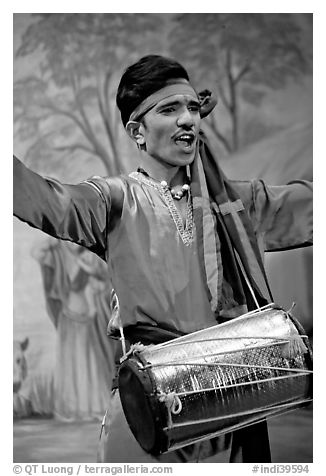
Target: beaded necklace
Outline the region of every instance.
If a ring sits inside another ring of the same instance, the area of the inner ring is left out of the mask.
[[[177,190],[168,186],[168,183],[164,180],[160,182],[163,187],[167,187],[169,190],[171,194],[172,198],[179,201],[180,200],[187,194],[190,189],[190,188],[189,184],[190,180],[188,177],[186,184],[182,185],[181,189]],[[154,181],[156,180],[152,178],[153,177],[150,177],[148,173],[143,169],[138,167],[137,172],[142,174]]]
[[[171,190],[166,181],[159,182],[149,176],[146,172],[139,168],[137,172],[133,172],[128,175],[139,182],[156,189],[167,207],[176,227],[180,237],[185,245],[188,246],[193,242],[193,214],[192,199],[189,185],[185,187],[182,196],[176,200],[180,200],[187,192],[188,194],[186,216],[185,225],[183,224],[183,220],[181,215],[175,204]]]

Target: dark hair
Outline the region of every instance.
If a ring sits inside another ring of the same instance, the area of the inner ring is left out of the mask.
[[[167,85],[168,81],[172,79],[177,79],[181,78],[189,81],[188,75],[185,69],[179,63],[172,59],[157,55],[149,55],[142,58],[134,64],[128,67],[122,76],[118,88],[116,98],[116,102],[121,114],[122,121],[125,126],[129,119],[130,115],[134,110],[145,98]]]

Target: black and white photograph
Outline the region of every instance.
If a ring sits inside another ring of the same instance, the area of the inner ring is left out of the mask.
[[[250,463],[261,470],[271,464],[306,474],[313,460],[313,103],[313,13],[18,13],[13,13],[13,346],[13,463],[57,464],[88,463],[92,465],[137,464],[167,465],[174,463]]]

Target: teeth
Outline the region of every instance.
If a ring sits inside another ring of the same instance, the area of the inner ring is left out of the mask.
[[[177,137],[176,141],[184,141],[189,143],[193,141],[194,139],[194,137],[190,135],[184,135]]]
[[[193,134],[189,134],[185,133],[183,135],[177,136],[175,140],[178,144],[188,148],[192,147],[193,144],[195,140],[195,136]]]

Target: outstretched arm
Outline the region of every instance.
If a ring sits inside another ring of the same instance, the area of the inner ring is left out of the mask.
[[[313,190],[312,183],[307,181],[301,180],[294,181],[284,186],[268,186],[261,180],[252,180],[250,189],[247,182],[238,182],[237,186],[242,197],[246,196],[244,202],[252,220],[256,233],[263,241],[262,245],[265,251],[277,251],[307,246],[312,244],[313,240]]]
[[[94,252],[104,259],[106,258],[107,244],[107,224],[111,201],[108,187],[107,193],[99,192],[86,181],[76,185],[63,184],[56,180],[44,178],[28,169],[14,155],[14,188],[13,207],[15,216],[32,226],[54,237],[74,242],[87,248]]]

